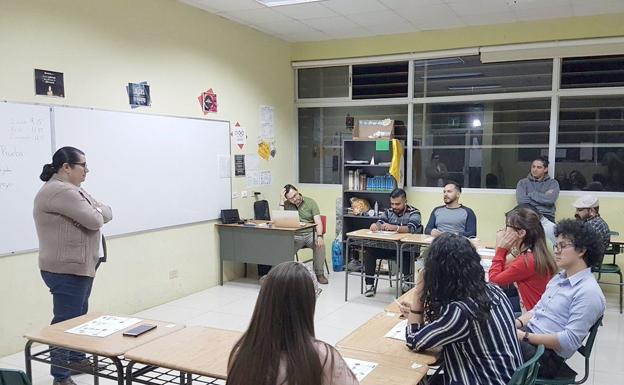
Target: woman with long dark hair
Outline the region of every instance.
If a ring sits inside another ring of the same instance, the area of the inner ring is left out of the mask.
[[[340,355],[332,346],[315,338],[314,319],[316,296],[312,275],[304,265],[296,262],[285,262],[276,266],[267,274],[260,291],[249,327],[234,347],[230,355],[228,369],[227,385],[350,385],[359,383]]]
[[[421,351],[436,347],[442,347],[444,358],[443,384],[507,384],[514,372],[523,362],[515,332],[513,312],[506,296],[497,286],[485,282],[484,271],[480,264],[480,257],[467,238],[446,232],[433,241],[411,299],[402,303],[401,311],[408,319],[406,334],[407,346],[412,350]]]
[[[546,244],[545,234],[538,215],[528,208],[515,208],[506,214],[506,228],[497,233],[496,253],[489,271],[489,281],[501,286],[516,284],[519,292],[523,307],[527,310],[531,310],[540,299],[546,288],[547,284],[557,270],[554,259]]]
[[[88,302],[97,266],[104,253],[100,229],[104,224],[112,219],[112,212],[110,207],[97,201],[80,186],[89,172],[84,152],[73,147],[62,147],[54,153],[52,163],[44,165],[40,178],[45,183],[35,197],[33,214],[39,241],[39,266],[42,278],[53,296],[53,324],[85,314],[88,310]],[[61,349],[51,351],[52,362],[69,366],[84,372],[93,371],[92,363],[82,354]],[[54,378],[53,385],[74,385],[70,370],[53,365],[50,370]]]

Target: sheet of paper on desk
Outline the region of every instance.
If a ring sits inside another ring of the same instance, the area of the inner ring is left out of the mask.
[[[141,319],[133,318],[110,316],[102,316],[68,330],[64,332],[75,334],[99,337],[105,337],[142,321]]]
[[[495,249],[487,248],[477,248],[477,251],[480,256],[485,257],[492,257],[492,259],[495,255],[496,250]]]
[[[356,376],[357,380],[361,382],[365,377],[377,367],[377,363],[360,360],[344,357],[344,359],[348,366],[354,374]]]
[[[393,327],[385,336],[387,338],[391,338],[403,341],[406,341],[405,334],[406,332],[407,320],[402,320]]]
[[[380,231],[370,231],[366,234],[377,235],[385,236],[390,235],[394,235],[398,233],[395,231],[386,231],[382,230]]]

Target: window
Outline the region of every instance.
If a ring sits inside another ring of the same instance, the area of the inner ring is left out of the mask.
[[[562,190],[624,191],[624,96],[616,97],[599,97],[563,98],[560,103],[559,126],[556,154],[556,176]]]
[[[387,118],[395,119],[395,132],[406,132],[405,124],[407,120],[407,105],[391,105],[387,106],[366,106],[334,107],[298,108],[299,132],[299,183],[327,183],[338,184],[342,183],[341,177],[342,171],[342,144],[344,139],[352,139],[352,131],[358,120],[379,120]]]
[[[540,60],[494,63],[481,63],[479,56],[458,57],[418,60],[414,61],[414,97],[422,97],[519,92],[551,90],[552,83],[552,60]]]
[[[298,79],[298,98],[302,99],[309,98],[324,98],[349,97],[349,66],[337,66],[335,67],[309,68],[298,69],[297,73]]]
[[[515,188],[517,181],[527,175],[532,158],[543,153],[548,154],[550,99],[533,100],[477,102],[417,105],[414,108],[414,133],[413,137],[412,182],[413,186],[443,186],[447,180],[454,180],[466,187],[483,188]]]
[[[406,62],[358,65],[354,65],[352,69],[353,84],[352,99],[374,99],[383,98],[408,97],[408,70],[409,64]]]
[[[566,58],[562,60],[561,89],[575,88],[606,87],[624,86],[624,55],[620,56],[587,57],[573,58]]]

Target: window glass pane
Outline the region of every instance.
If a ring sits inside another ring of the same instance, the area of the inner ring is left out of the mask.
[[[298,96],[300,99],[309,98],[321,98],[344,97],[348,97],[349,93],[349,66],[337,66],[331,67],[298,69],[297,73],[298,77]]]
[[[413,186],[439,186],[444,184],[446,180],[454,180],[466,187],[481,188],[515,188],[518,180],[526,176],[529,170],[531,160],[538,155],[548,153],[548,141],[550,110],[550,99],[545,99],[532,100],[474,102],[468,103],[425,104],[414,106],[413,171]]]
[[[562,69],[561,88],[579,88],[596,87],[619,86],[624,86],[624,55],[618,56],[587,57],[571,58],[564,58],[562,61]]]
[[[414,96],[416,97],[500,93],[550,90],[552,85],[552,60],[538,60],[492,63],[481,63],[479,56],[458,57],[418,60],[414,62],[415,76],[415,87]]]
[[[560,116],[556,155],[556,175],[562,190],[624,191],[624,96],[611,97],[562,98],[560,104]]]
[[[352,99],[371,99],[384,98],[407,97],[408,91],[408,62],[399,62],[395,63],[382,63],[359,65],[352,66],[352,76],[353,80],[352,91]]]
[[[407,117],[407,105],[397,106],[364,106],[342,107],[298,108],[299,134],[299,183],[308,183],[341,184],[342,166],[342,140],[347,139],[352,139],[352,130],[358,120],[380,120],[388,118],[395,120],[395,131],[405,139]]]

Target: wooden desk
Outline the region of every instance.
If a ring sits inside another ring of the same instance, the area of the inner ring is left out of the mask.
[[[360,384],[363,385],[417,385],[424,377],[428,370],[428,365],[421,364],[407,358],[402,358],[380,354],[345,348],[339,348],[338,350],[344,358],[349,358],[362,360],[377,363],[378,365],[373,371],[366,376]]]
[[[132,370],[136,363],[172,369],[180,372],[180,376],[193,374],[226,380],[229,355],[234,345],[242,336],[241,332],[196,326],[183,329],[131,350],[125,354],[125,358],[131,360],[126,369],[126,383],[130,385],[133,379]]]
[[[253,227],[237,224],[216,224],[219,233],[220,267],[219,283],[223,286],[223,261],[228,261],[259,264],[274,265],[287,261],[292,261],[296,252],[294,241],[294,235],[309,232],[316,232],[316,224],[307,224],[298,228],[268,227],[258,225],[268,223],[265,221],[249,221],[257,225]]]
[[[624,244],[624,236],[618,235],[612,235],[610,238],[610,243],[614,245],[623,246]]]
[[[400,254],[401,248],[401,239],[409,235],[408,233],[380,232],[373,232],[368,229],[360,229],[346,234],[346,238],[345,255],[349,255],[350,246],[356,244],[365,247],[378,247],[383,244],[389,244],[393,245],[396,252],[397,274],[396,279],[386,278],[378,278],[380,279],[396,281],[396,297],[399,297],[400,283],[401,278],[400,276],[402,259]],[[348,281],[349,275],[356,275],[360,277],[361,285],[361,291],[363,291],[363,284],[365,276],[364,271],[364,263],[360,272],[350,272],[345,266],[345,301],[348,301]]]
[[[97,378],[102,377],[117,380],[118,384],[123,385],[123,366],[120,359],[127,351],[154,340],[182,329],[184,325],[173,324],[169,322],[150,320],[144,320],[140,323],[148,323],[157,325],[157,328],[138,337],[126,337],[122,335],[123,331],[138,326],[136,324],[106,337],[97,337],[72,334],[65,331],[103,315],[102,313],[91,313],[49,326],[23,336],[28,340],[25,347],[26,371],[28,376],[32,381],[32,360],[51,364],[51,359],[41,358],[48,355],[53,348],[64,348],[93,355],[96,368],[99,356],[109,358],[116,367],[116,375],[113,370],[111,374],[100,373],[96,370],[94,375],[97,385]],[[50,348],[34,355],[31,354],[31,347],[34,342],[50,345]]]
[[[336,347],[340,349],[348,349],[384,355],[408,360],[422,364],[430,365],[436,361],[439,354],[434,352],[428,353],[417,353],[408,349],[404,341],[385,337],[385,334],[393,328],[400,321],[399,314],[389,315],[384,312],[375,316],[336,344]]]

